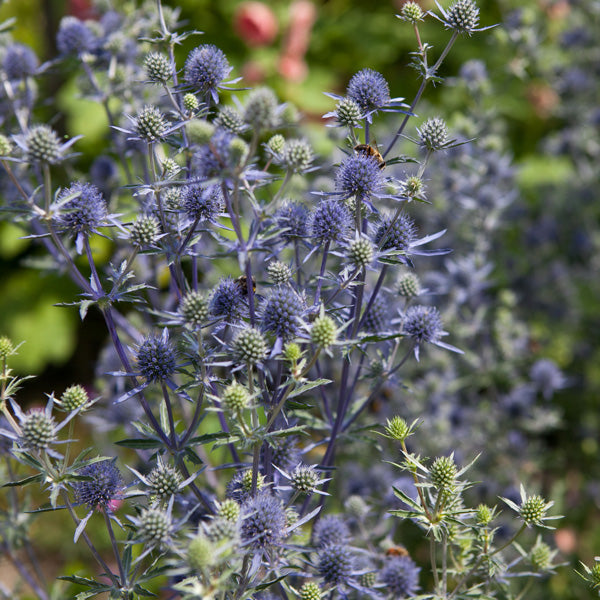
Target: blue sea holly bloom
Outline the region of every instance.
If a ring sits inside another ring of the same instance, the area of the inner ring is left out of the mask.
[[[22,44],[16,43],[7,46],[2,62],[2,66],[9,80],[17,80],[26,78],[35,74],[39,63],[37,56],[29,46]]]
[[[409,556],[392,556],[387,558],[385,563],[379,574],[379,578],[389,592],[393,594],[395,598],[401,599],[414,597],[418,589],[418,580],[420,569]]]
[[[403,333],[413,341],[415,357],[419,360],[419,352],[420,346],[424,343],[430,343],[454,352],[462,354],[463,352],[457,348],[441,341],[441,337],[449,334],[443,330],[441,318],[437,308],[429,306],[419,305],[409,307],[404,314],[401,320]]]
[[[242,506],[242,515],[241,536],[242,540],[254,549],[262,549],[281,544],[286,534],[286,515],[284,506],[281,500],[267,491],[263,491]]]
[[[78,474],[89,478],[89,480],[83,480],[75,482],[73,486],[76,500],[81,504],[85,504],[92,510],[97,509],[110,510],[113,502],[121,498],[124,485],[123,479],[120,472],[115,463],[116,459],[106,460],[93,463],[82,468]]]
[[[355,101],[363,112],[367,112],[382,108],[389,104],[391,98],[390,93],[389,85],[385,78],[379,72],[366,68],[356,73],[351,79],[347,87],[347,97]]]
[[[377,195],[383,190],[384,178],[382,172],[377,162],[370,157],[359,154],[347,157],[340,165],[336,172],[336,177],[335,181],[336,189],[343,199],[349,198],[355,196],[362,199],[366,199],[372,195]]]
[[[203,44],[190,52],[185,63],[184,72],[184,79],[187,85],[200,93],[210,95],[216,105],[219,101],[218,88],[223,87],[222,83],[229,75],[232,69],[223,51],[211,44]]]
[[[347,207],[337,200],[331,199],[326,199],[321,202],[310,215],[309,222],[311,235],[320,243],[329,243],[342,242],[348,238],[350,234],[352,225],[352,218],[350,212]]]
[[[262,329],[271,333],[285,341],[292,339],[299,333],[302,313],[305,307],[302,299],[295,291],[288,287],[277,287],[271,293],[267,300],[263,311],[262,320]]]

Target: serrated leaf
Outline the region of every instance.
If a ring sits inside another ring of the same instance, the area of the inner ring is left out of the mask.
[[[1,487],[13,487],[25,485],[39,481],[44,481],[44,474],[38,474],[18,481],[13,482],[9,482],[0,486]]]
[[[326,385],[332,382],[331,380],[327,379],[319,379],[309,382],[305,383],[301,385],[289,394],[288,398],[292,398],[300,395],[310,390],[322,385]]]

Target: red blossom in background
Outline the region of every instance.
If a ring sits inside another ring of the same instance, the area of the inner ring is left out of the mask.
[[[278,32],[278,24],[275,16],[272,10],[262,2],[252,1],[242,3],[237,10],[234,19],[234,27],[237,33],[247,45],[255,47],[264,46],[272,43]]]
[[[282,54],[280,58],[278,67],[280,74],[290,81],[301,81],[306,77],[308,70],[304,57],[308,48],[311,30],[316,17],[316,8],[312,3],[306,0],[299,0],[290,5],[290,23],[284,43]]]

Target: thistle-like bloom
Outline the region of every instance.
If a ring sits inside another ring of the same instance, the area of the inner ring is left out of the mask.
[[[167,133],[167,122],[165,117],[159,109],[150,105],[145,105],[138,113],[135,119],[135,128],[139,138],[149,143],[154,142],[161,141]]]
[[[346,583],[352,575],[354,564],[353,556],[349,548],[344,545],[333,544],[325,546],[319,551],[318,560],[318,571],[326,583],[329,583],[334,585]]]
[[[445,11],[436,0],[436,5],[442,14],[442,18],[431,11],[429,14],[444,24],[445,28],[450,29],[459,34],[465,34],[470,35],[475,32],[483,31],[491,28],[492,26],[478,28],[479,20],[479,9],[473,0],[457,0]]]
[[[243,117],[245,122],[251,127],[256,130],[267,130],[276,128],[279,124],[281,120],[280,115],[280,108],[275,94],[270,88],[256,88],[250,92],[246,101]]]
[[[511,508],[517,512],[527,527],[534,525],[550,529],[553,528],[545,524],[546,521],[558,519],[563,517],[557,516],[547,517],[546,512],[554,505],[554,501],[546,502],[540,495],[527,495],[527,494],[522,484],[520,490],[521,504],[519,505],[507,498],[502,498]]]
[[[218,88],[222,87],[222,83],[232,70],[225,55],[220,49],[213,45],[209,44],[203,44],[193,50],[187,57],[184,68],[184,79],[187,84],[202,94],[209,94],[217,105],[219,101]]]
[[[220,108],[219,112],[214,121],[214,125],[225,129],[236,135],[238,135],[244,132],[246,128],[243,118],[239,111],[230,106],[224,106]]]
[[[224,205],[224,201],[220,185],[214,184],[207,187],[197,184],[193,184],[184,187],[181,192],[181,202],[186,213],[192,220],[214,222],[218,216],[223,211]]]
[[[420,569],[409,556],[392,556],[387,559],[380,573],[380,578],[389,592],[393,594],[396,599],[409,598],[416,594],[418,587],[418,580]]]
[[[347,96],[358,104],[363,113],[371,112],[384,107],[388,105],[390,101],[390,93],[389,86],[383,75],[371,69],[363,69],[355,74],[351,79],[347,88]]]
[[[170,60],[167,55],[157,52],[151,52],[144,58],[144,67],[149,80],[154,83],[163,84],[167,83],[169,81],[172,72]]]
[[[56,40],[59,52],[66,55],[71,54],[79,55],[92,50],[96,45],[96,39],[93,33],[85,24],[75,17],[67,16],[62,19],[60,25]]]
[[[156,217],[152,215],[139,215],[132,224],[130,230],[129,239],[133,246],[139,249],[146,248],[155,244],[161,236],[160,231],[160,225]]]
[[[334,515],[328,515],[323,517],[315,524],[312,535],[314,545],[318,547],[323,547],[331,545],[342,545],[348,542],[350,538],[350,531],[348,526],[341,517]]]
[[[288,170],[294,173],[300,173],[309,169],[313,159],[313,154],[311,146],[306,141],[297,139],[292,139],[285,142],[281,154],[281,161]]]
[[[255,549],[263,549],[280,544],[286,535],[286,515],[284,506],[280,499],[267,491],[257,495],[246,503],[242,508],[242,514],[241,537],[243,541]]]
[[[351,128],[359,127],[363,116],[360,105],[352,98],[345,97],[339,99],[339,100],[334,111],[325,114],[322,118],[335,118],[335,123],[328,123],[327,126],[343,126]]]
[[[350,213],[347,207],[343,204],[336,200],[331,199],[327,199],[322,201],[310,216],[310,227],[312,236],[320,243],[328,243],[342,242],[348,238],[350,234],[353,221]]]
[[[253,474],[251,468],[244,471],[238,471],[226,486],[226,498],[234,500],[241,504],[250,500],[252,491],[252,484]],[[264,486],[264,476],[259,472],[257,482],[256,489],[261,490]]]
[[[445,121],[437,116],[426,120],[417,131],[419,135],[421,145],[429,151],[437,151],[443,149],[449,144],[448,137],[448,130]]]
[[[26,134],[13,136],[14,141],[24,153],[26,160],[31,163],[40,163],[55,164],[59,162],[64,158],[63,154],[80,136],[76,136],[65,143],[61,144],[57,133],[50,127],[46,125],[38,125],[32,127]]]
[[[222,317],[226,321],[230,323],[235,321],[240,317],[243,301],[242,291],[239,285],[230,277],[222,278],[212,293],[209,302],[209,311],[212,316],[217,317]]]
[[[290,201],[285,203],[275,212],[274,219],[277,226],[281,230],[280,235],[286,242],[289,242],[306,236],[308,232],[307,225],[309,210],[303,205],[296,202]]]
[[[150,336],[143,341],[137,352],[137,364],[141,374],[148,382],[164,381],[172,376],[176,367],[176,356],[175,351],[169,342],[166,333],[161,336]]]
[[[374,236],[375,243],[383,250],[396,250],[405,251],[409,249],[416,239],[417,235],[417,229],[413,219],[405,213],[400,213],[393,223],[391,216],[383,216],[378,226]]]
[[[335,183],[336,191],[340,194],[342,199],[345,199],[354,196],[361,199],[367,199],[371,195],[376,195],[382,191],[384,180],[382,173],[377,162],[370,157],[360,154],[345,158],[337,170]]]
[[[420,346],[424,343],[430,343],[454,352],[462,354],[462,351],[455,347],[441,341],[440,338],[448,334],[443,329],[441,319],[439,312],[435,307],[419,305],[408,308],[402,319],[403,328],[403,332],[411,338],[415,345],[415,357],[419,360],[419,352]]]
[[[276,336],[286,341],[296,336],[299,331],[301,315],[304,309],[304,304],[301,297],[289,287],[280,287],[273,290],[268,299],[265,306],[262,317],[262,326],[263,330],[272,333]]]
[[[56,218],[57,223],[74,236],[88,236],[96,231],[98,227],[104,225],[108,215],[107,204],[100,190],[94,184],[79,182],[75,182],[59,193],[56,202],[60,208]]]
[[[260,362],[265,358],[267,351],[267,344],[263,335],[259,330],[252,327],[246,327],[238,333],[232,343],[233,353],[237,361],[243,364],[256,364]]]
[[[88,480],[78,481],[73,484],[76,501],[81,504],[87,504],[91,511],[97,508],[104,510],[111,510],[113,503],[121,498],[124,485],[121,474],[115,463],[116,459],[99,461],[83,467],[78,474],[91,478]]]
[[[19,80],[34,75],[39,64],[37,56],[29,46],[22,44],[17,43],[7,46],[2,62],[2,66],[8,80]]]
[[[209,304],[204,295],[196,291],[190,291],[184,295],[180,303],[178,311],[184,323],[194,328],[199,327],[207,322],[209,315]]]
[[[567,380],[554,361],[547,359],[540,359],[531,367],[529,375],[534,385],[541,393],[546,400],[551,398],[555,391],[562,389],[567,385]]]

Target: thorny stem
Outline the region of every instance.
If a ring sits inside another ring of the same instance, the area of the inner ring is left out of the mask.
[[[441,64],[445,58],[458,37],[458,33],[454,31],[449,41],[439,58],[431,69],[427,68],[426,56],[423,57],[425,70],[425,74],[418,90],[401,124],[384,153],[382,155],[384,159],[387,156],[395,145],[402,134],[410,117],[413,116],[415,108],[423,94],[429,80],[434,77]],[[422,52],[422,46],[420,48]]]
[[[119,570],[121,582],[121,587],[127,587],[127,576],[125,572],[123,564],[114,533],[110,517],[107,510],[102,510],[103,515],[105,522],[109,535],[113,551]]]
[[[80,537],[83,538],[94,557],[104,570],[106,575],[109,577],[115,586],[120,586],[119,578],[114,574],[98,552],[85,531],[83,531]],[[74,511],[69,499],[68,495],[65,490],[61,490],[61,494],[64,502],[73,520],[78,527],[81,522]]]

